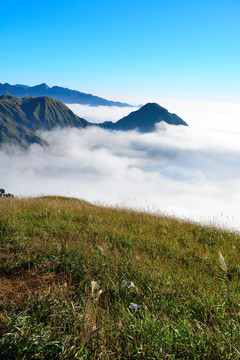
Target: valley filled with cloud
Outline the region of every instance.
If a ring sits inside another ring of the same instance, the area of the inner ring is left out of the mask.
[[[104,106],[94,106],[96,107],[86,105],[74,104],[67,104],[68,107],[78,116],[82,118],[86,119],[90,122],[97,123],[101,123],[107,121],[112,121],[114,122],[129,114],[130,112],[135,111],[139,109],[139,107],[126,107]]]
[[[42,132],[41,136],[50,144],[44,147],[35,144],[24,150],[18,147],[6,146],[0,151],[0,169],[1,187],[18,196],[53,195],[71,196],[107,205],[117,205],[176,216],[181,218],[213,223],[225,227],[240,229],[240,221],[238,217],[240,200],[240,145],[239,141],[240,129],[240,105],[234,104],[172,101],[166,99],[158,102],[180,116],[188,123],[189,127],[168,125],[164,123],[157,124],[155,132],[145,134],[134,131],[124,132],[116,131],[112,132],[93,127],[85,129],[58,129],[48,132]],[[116,120],[134,110],[105,107],[96,108],[80,105],[71,105],[71,110],[90,121]]]

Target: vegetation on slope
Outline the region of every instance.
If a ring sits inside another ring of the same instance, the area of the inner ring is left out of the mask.
[[[240,274],[239,259],[240,243],[238,234],[158,216],[117,209],[99,207],[74,199],[48,197],[35,199],[0,199],[0,242],[1,246],[0,279],[0,359],[183,359],[238,359],[240,354],[239,288]]]
[[[26,146],[30,143],[37,143],[44,144],[45,142],[39,137],[35,133],[36,130],[50,130],[56,127],[74,127],[81,128],[91,124],[87,122],[87,121],[77,116],[65,105],[59,101],[48,97],[31,98],[31,97],[19,99],[19,98],[8,95],[0,96],[0,143],[9,143],[14,142]]]

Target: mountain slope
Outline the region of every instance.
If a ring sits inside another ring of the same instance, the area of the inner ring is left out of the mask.
[[[8,95],[0,96],[0,143],[6,143],[15,142],[22,145],[35,142],[40,143],[44,143],[33,131],[44,129],[42,130],[50,130],[56,127],[73,127],[82,128],[91,124],[85,120],[78,117],[66,106],[59,101],[48,97],[30,98],[24,98],[22,99]]]
[[[43,144],[44,142],[40,137],[35,134],[35,130],[51,130],[56,127],[71,127],[82,128],[93,125],[110,130],[121,130],[126,131],[136,129],[142,132],[147,132],[154,131],[156,122],[164,121],[169,124],[188,126],[181,118],[174,114],[169,113],[167,110],[155,103],[148,103],[136,111],[132,112],[127,116],[121,119],[115,123],[107,122],[100,124],[92,124],[74,114],[69,108],[58,100],[46,96],[34,98],[34,97],[19,98],[8,95],[0,96],[0,143],[6,143],[15,142],[24,146],[28,144],[35,143]]]
[[[27,128],[26,126],[17,124],[15,121],[7,120],[9,121],[2,121],[2,119],[0,119],[0,145],[2,144],[6,144],[15,143],[20,145],[24,147],[26,147],[30,144],[35,143],[41,144],[42,145],[47,143],[43,140],[32,131]]]
[[[31,87],[24,85],[11,85],[7,83],[3,84],[0,83],[0,95],[9,95],[16,96],[21,98],[26,97],[32,97],[48,96],[61,101],[67,104],[71,104],[75,103],[93,106],[108,106],[127,107],[131,107],[131,105],[124,103],[107,100],[103,98],[89,94],[70,89],[57,86],[50,87],[45,83]]]
[[[139,110],[132,112],[115,123],[109,122],[104,122],[99,126],[106,129],[117,130],[124,130],[124,131],[136,129],[143,132],[147,132],[154,131],[156,123],[163,121],[169,124],[174,125],[181,125],[188,126],[188,124],[175,114],[169,113],[166,109],[155,103],[148,103],[139,109]]]

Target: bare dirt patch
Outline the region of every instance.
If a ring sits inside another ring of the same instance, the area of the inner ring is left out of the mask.
[[[17,306],[21,304],[21,301],[24,295],[39,291],[45,288],[50,285],[54,284],[58,284],[62,283],[66,281],[66,277],[63,274],[49,273],[40,276],[36,271],[20,269],[14,271],[8,276],[0,276],[0,303],[6,301],[10,302],[13,306]]]
[[[9,257],[14,256],[17,251],[18,251],[18,247],[17,247],[13,245],[8,245],[4,247],[1,247],[0,250],[0,257]]]

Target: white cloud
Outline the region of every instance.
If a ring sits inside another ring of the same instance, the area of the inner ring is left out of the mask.
[[[224,226],[240,228],[240,220],[238,216],[240,208],[240,144],[239,140],[240,130],[240,108],[238,104],[233,104],[185,103],[171,104],[161,104],[181,116],[189,123],[190,127],[178,127],[159,124],[155,133],[141,134],[134,131],[128,132],[109,132],[98,128],[80,129],[65,129],[42,133],[50,145],[44,148],[34,144],[26,151],[17,148],[0,152],[0,170],[1,186],[8,192],[18,195],[56,194],[74,196],[94,202],[98,201],[108,204],[121,204],[131,207],[144,208],[150,211],[158,211],[200,221],[214,221]],[[97,117],[99,109],[91,108],[96,110]]]
[[[122,107],[104,106],[92,107],[92,106],[76,104],[65,104],[77,115],[85,119],[90,122],[96,123],[100,123],[106,121],[111,121],[115,122],[123,117],[128,115],[129,113],[133,111],[138,110],[138,107]]]

